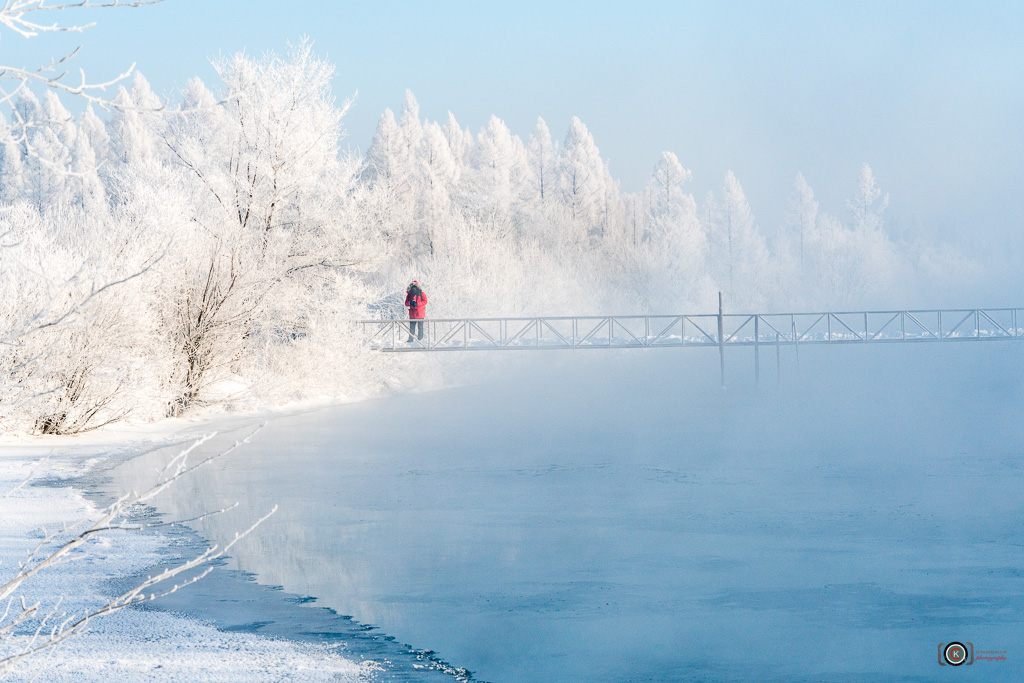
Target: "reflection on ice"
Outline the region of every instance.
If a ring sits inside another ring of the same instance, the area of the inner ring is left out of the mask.
[[[211,519],[197,530],[220,542],[277,503],[281,511],[237,547],[235,565],[265,583],[301,595],[473,672],[481,680],[589,681],[711,679],[925,678],[934,673],[936,644],[956,637],[1008,650],[1024,619],[1024,586],[1020,572],[1021,394],[1007,372],[1021,360],[1016,346],[802,350],[800,372],[787,357],[782,386],[734,381],[726,393],[717,388],[717,359],[696,350],[554,354],[520,361],[514,379],[319,410],[271,421],[254,443],[213,465],[157,504],[162,511],[181,518],[240,500],[241,510]],[[121,482],[139,482],[153,471],[154,462],[139,458],[118,471]],[[1012,677],[1008,661],[985,672],[986,681]],[[729,374],[738,378],[750,359],[737,350]]]

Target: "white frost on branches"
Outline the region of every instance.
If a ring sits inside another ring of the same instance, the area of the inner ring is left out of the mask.
[[[125,105],[106,96],[107,90],[130,76],[135,68],[134,63],[124,72],[106,81],[97,82],[88,80],[84,71],[79,70],[77,79],[68,78],[68,69],[80,48],[76,48],[72,52],[35,67],[20,67],[12,65],[0,65],[0,105],[5,105],[11,112],[11,125],[4,131],[9,139],[31,153],[35,150],[30,134],[37,122],[30,117],[24,117],[18,104],[19,98],[29,97],[31,86],[43,87],[50,93],[60,93],[77,97],[105,109],[117,109]],[[62,23],[55,20],[50,23],[42,23],[45,17],[68,10],[98,9],[124,7],[137,7],[158,3],[163,0],[115,0],[95,2],[91,0],[51,3],[46,0],[4,0],[0,10],[0,26],[25,39],[36,37],[43,33],[70,32],[82,32],[95,23]],[[48,118],[47,122],[53,124],[69,121],[71,116],[58,115]]]

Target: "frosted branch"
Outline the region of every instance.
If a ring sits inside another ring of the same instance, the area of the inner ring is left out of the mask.
[[[25,17],[37,12],[58,11],[70,9],[92,9],[122,7],[135,7],[160,3],[163,0],[132,0],[128,2],[113,0],[106,2],[92,2],[88,0],[72,3],[47,4],[46,0],[7,0],[0,9],[0,24],[26,38],[36,37],[43,32],[80,32],[96,23],[63,25],[56,22],[49,24],[39,24]]]
[[[213,437],[215,433],[201,437],[179,452],[161,471],[158,482],[141,493],[126,494],[107,507],[94,519],[84,518],[57,531],[43,531],[43,537],[20,564],[14,577],[0,586],[0,600],[6,600],[7,604],[0,619],[0,643],[17,627],[38,616],[39,603],[28,605],[22,597],[15,603],[15,594],[24,582],[45,569],[51,569],[70,560],[70,553],[96,534],[113,531],[133,531],[180,523],[200,521],[236,508],[238,503],[185,520],[147,525],[128,524],[127,519],[130,509],[152,498],[183,477],[212,462],[227,455],[250,440],[263,427],[262,423],[241,440],[194,464],[188,464],[188,457],[197,448]],[[78,616],[68,616],[56,624],[59,602],[40,621],[30,641],[15,654],[0,657],[0,676],[28,657],[51,648],[84,629],[92,619],[112,613],[133,605],[152,601],[198,581],[212,571],[211,563],[224,556],[237,543],[251,533],[277,510],[276,504],[268,513],[240,532],[228,543],[222,546],[213,545],[196,557],[145,579],[131,589],[100,606]],[[183,574],[197,568],[205,568],[195,576],[174,581]],[[52,618],[55,622],[44,636],[44,630]],[[19,604],[19,609],[12,610],[13,604]]]

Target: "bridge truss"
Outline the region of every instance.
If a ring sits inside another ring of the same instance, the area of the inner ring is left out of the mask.
[[[973,342],[1024,339],[1024,309],[1017,308],[798,313],[665,315],[502,318],[424,319],[423,338],[410,341],[410,320],[360,320],[360,325],[371,348],[387,352],[591,349],[671,347],[711,347],[772,345]]]

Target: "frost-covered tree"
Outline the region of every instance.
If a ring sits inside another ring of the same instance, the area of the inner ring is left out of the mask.
[[[578,117],[573,117],[561,150],[558,179],[561,200],[566,210],[572,231],[567,237],[568,241],[586,245],[590,237],[601,232],[603,228],[605,188],[608,180],[607,170],[592,136]]]
[[[447,121],[442,129],[456,164],[461,168],[465,164],[473,144],[473,136],[469,130],[463,130],[452,113],[449,111]]]
[[[794,191],[790,197],[787,215],[787,226],[798,257],[799,269],[804,269],[806,242],[817,226],[818,203],[815,199],[812,188],[808,185],[802,173],[798,173],[795,180]]]
[[[772,261],[774,297],[790,306],[804,306],[810,288],[812,265],[809,254],[809,247],[818,225],[818,203],[811,188],[807,183],[802,173],[798,173],[795,179],[793,191],[788,199],[784,218],[773,244],[773,256]]]
[[[445,189],[449,191],[459,182],[462,169],[453,154],[441,126],[435,122],[424,126],[421,142],[421,147],[417,156],[420,161],[420,170],[423,175],[423,183],[431,193],[438,189]]]
[[[512,210],[514,198],[514,184],[521,176],[521,170],[525,163],[525,151],[520,140],[512,135],[506,124],[493,115],[484,129],[479,133],[473,155],[474,169],[471,181],[472,204],[482,221],[490,226],[493,233],[501,240],[509,236],[516,227]]]
[[[366,156],[366,166],[367,176],[371,183],[400,182],[410,175],[412,170],[407,161],[403,137],[394,116],[393,112],[389,109],[385,109],[378,121],[377,127]]]
[[[96,113],[92,105],[90,103],[79,118],[78,123],[79,134],[87,139],[97,159],[106,159],[110,142],[109,134],[104,123]]]
[[[221,112],[211,115],[203,110],[174,117],[164,139],[180,170],[179,207],[187,212],[179,225],[188,248],[178,250],[174,269],[182,274],[173,290],[174,302],[168,322],[173,353],[177,358],[175,411],[206,400],[212,387],[237,372],[249,349],[285,345],[304,335],[308,313],[327,297],[339,295],[332,287],[341,286],[340,274],[367,256],[344,220],[345,189],[355,182],[354,168],[340,162],[341,119],[348,105],[337,107],[329,89],[334,67],[313,55],[310,43],[302,42],[285,58],[271,54],[258,61],[241,54],[214,64],[228,94]],[[282,292],[295,293],[297,287],[304,295],[293,301]]]
[[[373,195],[365,198],[367,206],[373,206],[382,233],[397,253],[408,252],[419,240],[415,215],[416,197],[415,193],[416,165],[392,111],[387,108],[380,118],[365,159],[362,179]]]
[[[418,184],[420,188],[420,199],[423,233],[429,253],[433,255],[438,232],[445,229],[449,222],[447,218],[452,206],[451,195],[460,178],[461,170],[453,156],[443,131],[437,123],[424,125],[420,149],[418,155],[420,176]]]
[[[146,414],[147,390],[161,361],[151,358],[146,296],[136,280],[159,255],[137,249],[101,214],[89,215],[83,206],[53,206],[42,212],[25,202],[0,208],[0,232],[6,236],[1,281],[0,327],[7,332],[0,348],[0,366],[4,369],[0,386],[0,426],[42,433],[74,433],[89,430],[120,419],[135,409]]]
[[[0,124],[0,178],[0,201],[12,203],[22,200],[25,196],[25,186],[26,174],[22,151],[10,133],[10,128],[5,119]]]
[[[527,147],[527,160],[529,171],[528,180],[525,184],[524,199],[538,201],[542,204],[551,201],[551,196],[556,183],[558,154],[557,146],[552,140],[549,128],[543,118],[538,117],[537,123],[528,140]]]
[[[872,284],[869,259],[860,248],[858,233],[845,227],[837,217],[826,215],[820,221],[818,228],[808,239],[808,263],[809,271],[805,280],[809,286],[809,296],[812,306],[828,310],[848,310],[863,304]]]
[[[692,173],[688,170],[683,168],[675,154],[667,151],[662,153],[661,158],[655,166],[648,183],[647,188],[650,198],[652,213],[662,212],[677,204],[684,194],[682,186],[692,178]]]
[[[827,215],[818,219],[815,229],[807,235],[805,261],[805,296],[811,306],[826,308],[852,308],[892,301],[891,292],[908,289],[904,284],[912,256],[893,243],[884,231],[883,213],[888,200],[876,186],[870,167],[865,164],[860,171],[856,195],[847,202],[851,220],[848,226],[835,216]]]
[[[869,232],[881,230],[883,225],[883,214],[889,203],[888,195],[882,196],[881,190],[877,187],[873,172],[868,164],[864,162],[858,180],[858,191],[855,197],[847,202],[848,207],[853,221],[852,225],[855,230]]]
[[[690,253],[690,259],[695,256],[702,261],[704,257],[705,241],[697,215],[696,203],[692,195],[685,191],[684,185],[692,178],[692,173],[680,164],[676,155],[670,152],[663,152],[662,157],[656,165],[649,180],[646,193],[649,200],[648,216],[646,236],[652,243],[661,244],[674,251]]]
[[[610,256],[622,262],[626,277],[626,287],[644,311],[681,311],[688,305],[696,305],[706,300],[711,287],[706,274],[707,245],[698,219],[695,199],[683,187],[693,175],[680,164],[675,154],[664,151],[651,175],[639,206],[643,212],[638,229],[628,225]]]
[[[420,119],[420,112],[418,102],[411,91],[407,90],[405,96],[405,100],[399,128],[399,137],[402,148],[402,153],[407,163],[411,163],[417,156],[423,133],[423,125]]]
[[[710,215],[708,230],[710,252],[709,257],[711,271],[720,286],[725,288],[733,301],[749,304],[761,303],[765,297],[765,285],[769,271],[769,257],[766,243],[756,226],[754,218],[742,188],[733,172],[729,171],[725,177],[720,195],[707,209]]]
[[[65,187],[67,194],[67,201],[73,205],[81,207],[88,216],[101,217],[107,212],[107,195],[98,172],[99,163],[89,138],[83,134],[78,134],[71,150],[71,161],[67,183]]]
[[[52,93],[47,93],[45,107],[40,103],[33,93],[25,91],[18,98],[17,109],[22,113],[25,137],[21,148],[24,161],[23,184],[27,198],[41,213],[52,202],[63,196],[71,160],[71,151],[67,144],[73,136],[66,120],[71,116]]]
[[[156,112],[160,106],[160,101],[153,92],[148,82],[141,73],[136,73],[132,80],[130,91],[123,86],[119,88],[118,93],[114,100],[117,106],[112,114],[109,126],[109,159],[115,170],[133,164],[142,164],[154,169],[163,162],[166,152],[166,148],[161,138],[162,119]]]
[[[128,75],[100,84],[67,78],[64,69],[72,54],[37,68],[0,66],[0,103],[9,106],[10,118],[0,128],[3,162],[0,171],[0,288],[5,289],[0,325],[0,419],[2,427],[60,433],[86,430],[121,414],[123,406],[143,404],[132,368],[143,362],[146,354],[132,345],[138,326],[118,327],[127,319],[116,312],[119,305],[130,300],[125,284],[146,271],[107,211],[106,194],[100,180],[93,135],[100,139],[103,126],[94,115],[79,127],[55,93],[77,96],[104,108],[117,108],[102,91]],[[0,6],[0,28],[27,38],[54,31],[77,31],[85,28],[45,18],[73,5],[39,1],[17,1]],[[148,4],[86,1],[73,4],[80,9]],[[32,91],[32,86],[43,88],[42,104]]]

